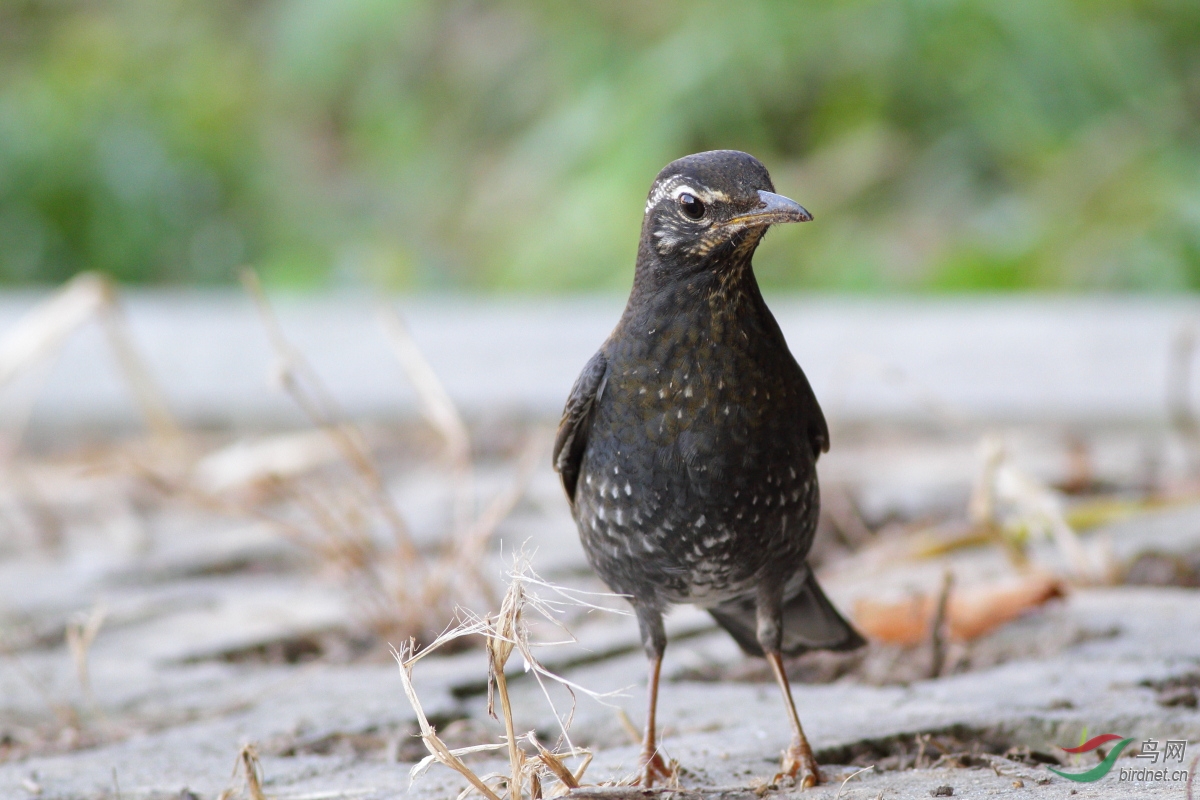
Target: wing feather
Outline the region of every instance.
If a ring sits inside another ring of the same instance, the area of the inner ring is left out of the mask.
[[[581,465],[588,440],[594,410],[602,395],[607,376],[607,360],[602,351],[598,351],[587,363],[575,383],[568,398],[557,432],[553,453],[554,468],[558,471],[569,499],[573,504]]]

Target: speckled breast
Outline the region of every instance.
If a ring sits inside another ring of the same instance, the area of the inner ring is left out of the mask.
[[[777,331],[750,328],[742,321],[736,330],[713,331],[713,319],[691,320],[676,316],[660,327],[624,331],[613,337],[605,388],[597,406],[582,463],[574,509],[581,536],[594,568],[613,589],[659,605],[686,602],[709,605],[746,593],[762,580],[785,579],[796,571],[810,547],[819,502],[814,458],[804,425],[802,388],[808,386]]]

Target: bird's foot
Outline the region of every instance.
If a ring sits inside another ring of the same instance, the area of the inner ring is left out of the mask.
[[[806,741],[794,741],[784,753],[780,772],[774,778],[772,783],[778,785],[785,782],[790,782],[795,786],[802,789],[811,788],[820,784],[821,780],[818,764],[810,747]]]
[[[652,752],[644,752],[641,757],[641,767],[636,784],[643,787],[652,787],[656,781],[660,780],[670,783],[675,782],[678,777],[677,764],[672,761],[668,763],[657,750]]]

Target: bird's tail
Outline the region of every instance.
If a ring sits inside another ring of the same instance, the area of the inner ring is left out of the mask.
[[[844,651],[856,649],[866,643],[860,634],[842,617],[823,592],[811,570],[806,567],[798,591],[784,602],[782,613],[783,633],[781,651],[784,656],[797,656],[809,650],[818,649]],[[745,653],[763,657],[764,652],[757,638],[757,624],[756,603],[753,595],[729,601],[708,610],[719,625],[729,632]]]

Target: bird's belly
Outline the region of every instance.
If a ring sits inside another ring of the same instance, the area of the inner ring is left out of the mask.
[[[658,605],[690,603],[706,606],[746,594],[764,579],[793,572],[808,552],[816,519],[818,488],[811,460],[799,459],[789,465],[775,453],[747,453],[744,445],[711,455],[702,464],[673,460],[649,449],[609,448],[589,453],[583,464],[574,507],[581,538],[592,565],[612,589]]]

